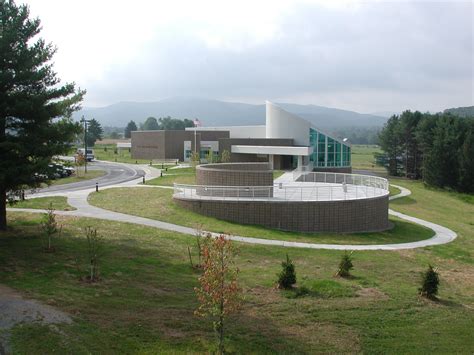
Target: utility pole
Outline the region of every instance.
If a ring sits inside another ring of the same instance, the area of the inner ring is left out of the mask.
[[[86,120],[83,115],[80,122],[84,123],[84,154],[85,162],[84,160],[85,166],[85,174],[87,174],[87,123],[91,121],[90,120]]]

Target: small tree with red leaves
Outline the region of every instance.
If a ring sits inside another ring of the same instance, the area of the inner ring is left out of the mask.
[[[231,314],[237,312],[240,307],[241,301],[241,290],[238,285],[237,281],[238,269],[235,265],[234,258],[236,251],[231,241],[224,234],[216,238],[207,238],[203,246],[203,274],[199,279],[200,287],[195,288],[200,305],[195,314],[202,316],[207,316],[214,319],[214,328],[218,336],[219,347],[218,352],[224,354],[224,320]]]
[[[81,175],[79,173],[80,170],[79,167],[81,167],[85,165],[86,163],[86,159],[85,155],[81,152],[78,152],[75,157],[76,171],[77,176]],[[85,175],[85,168],[84,170],[84,177]]]

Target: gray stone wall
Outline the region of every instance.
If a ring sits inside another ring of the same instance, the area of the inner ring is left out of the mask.
[[[288,231],[307,232],[329,232],[340,233],[369,232],[385,230],[390,227],[388,219],[388,196],[369,199],[338,201],[287,201],[283,202],[273,201],[222,201],[214,200],[210,201],[174,198],[175,203],[182,207],[204,215],[240,224],[259,225],[269,228]]]

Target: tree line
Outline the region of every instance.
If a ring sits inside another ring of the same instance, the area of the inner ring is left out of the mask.
[[[187,127],[194,127],[193,121],[188,119],[176,119],[169,116],[165,117],[162,117],[158,119],[154,117],[149,117],[142,123],[140,123],[139,128],[133,120],[128,123],[124,131],[124,138],[131,138],[131,132],[139,130],[145,131],[146,130],[183,130]]]
[[[457,117],[448,112],[434,114],[406,111],[399,115],[394,115],[387,121],[379,135],[379,141],[384,154],[376,159],[382,164],[386,166],[390,175],[399,176],[404,176],[415,179],[421,179],[429,185],[444,188],[449,188],[463,192],[474,192],[474,117]]]
[[[352,144],[373,145],[379,145],[379,134],[382,127],[343,127],[333,130],[335,136],[343,138],[347,138]]]

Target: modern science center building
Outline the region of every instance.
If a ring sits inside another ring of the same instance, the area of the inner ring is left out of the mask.
[[[273,229],[300,232],[333,232],[338,233],[369,232],[385,230],[391,227],[388,217],[388,181],[384,178],[351,173],[351,148],[349,144],[323,132],[307,121],[267,101],[266,106],[266,125],[256,126],[194,127],[179,131],[148,131],[132,132],[132,157],[153,160],[173,159],[188,162],[192,155],[199,152],[202,164],[196,167],[196,181],[193,185],[173,183],[173,200],[178,206],[203,215],[241,224],[258,225]],[[207,157],[222,156],[224,151],[229,152],[229,162],[216,164],[206,161]],[[274,179],[273,169],[292,170]]]
[[[244,126],[206,127],[196,127],[188,128],[184,131],[132,131],[132,142],[131,146],[132,158],[137,159],[163,160],[174,159],[185,162],[190,160],[193,152],[199,152],[201,161],[205,161],[211,154],[217,157],[226,149],[230,154],[230,162],[269,162],[271,169],[287,169],[304,168],[316,171],[351,173],[351,148],[350,144],[323,132],[304,119],[286,111],[274,104],[266,101],[266,125]]]

